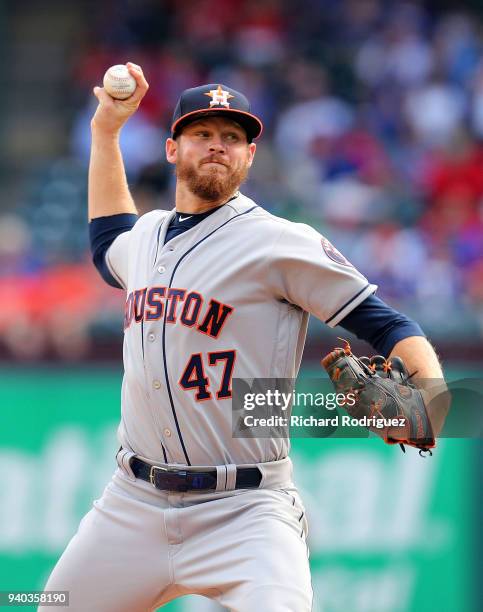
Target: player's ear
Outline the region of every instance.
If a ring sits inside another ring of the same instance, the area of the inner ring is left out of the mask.
[[[166,141],[166,158],[169,163],[175,164],[177,160],[177,148],[178,144],[175,139],[169,138]]]
[[[252,142],[248,146],[249,157],[248,160],[248,166],[251,167],[255,155],[256,149],[256,144]]]

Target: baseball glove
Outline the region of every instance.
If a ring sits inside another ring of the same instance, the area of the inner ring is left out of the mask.
[[[436,445],[432,428],[421,393],[410,381],[410,377],[402,360],[398,356],[387,360],[383,356],[363,357],[359,358],[352,354],[350,344],[346,341],[345,348],[336,348],[323,359],[322,363],[334,385],[337,392],[346,395],[345,408],[351,417],[356,418],[371,431],[383,438],[387,444],[399,444],[405,453],[404,444],[418,448],[421,455],[425,451],[432,455],[431,449]],[[353,393],[352,402],[347,400],[348,393]]]

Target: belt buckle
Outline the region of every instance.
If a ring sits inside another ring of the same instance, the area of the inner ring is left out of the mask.
[[[178,481],[173,483],[173,488],[163,489],[159,490],[171,490],[179,492],[186,492],[189,488],[186,481],[187,477],[187,472],[184,470],[180,470],[175,467],[164,467],[152,465],[150,469],[149,478],[150,482],[154,488],[159,489],[156,485],[156,471],[164,473],[166,475],[172,474],[176,476],[176,480]],[[184,480],[184,483],[180,483],[179,484],[179,480]]]
[[[167,471],[167,468],[161,468],[163,467],[153,465],[150,469],[149,476],[149,480],[152,485],[152,486],[156,488],[155,479],[155,470],[166,471]]]

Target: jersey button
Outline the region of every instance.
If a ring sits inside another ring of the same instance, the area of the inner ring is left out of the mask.
[[[155,334],[153,333],[149,333],[148,336],[148,341],[153,342],[155,339]]]
[[[171,436],[171,432],[170,429],[166,428],[164,431],[164,435],[167,437],[170,437]]]
[[[159,273],[162,274],[166,271],[166,268],[164,266],[160,265],[157,270],[158,270]]]
[[[153,383],[153,387],[156,389],[160,389],[161,387],[161,382],[158,380],[154,380]]]

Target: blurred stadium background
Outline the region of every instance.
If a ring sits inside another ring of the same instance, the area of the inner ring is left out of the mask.
[[[172,207],[173,173],[164,160],[164,142],[175,102],[182,89],[205,82],[224,82],[246,93],[266,125],[251,176],[243,191],[273,213],[309,223],[326,235],[379,288],[379,296],[418,320],[440,352],[448,378],[481,377],[483,361],[483,2],[474,1],[316,0],[115,0],[73,2],[21,0],[0,3],[0,44],[2,67],[0,178],[0,591],[41,589],[55,561],[114,468],[122,352],[122,293],[104,285],[89,261],[86,216],[86,176],[94,98],[90,92],[110,65],[130,60],[142,65],[151,87],[142,106],[123,131],[122,146],[130,185],[139,211]],[[311,527],[310,541],[316,611],[341,612],[473,611],[481,608],[483,555],[481,442],[445,439],[431,460],[383,446],[378,440],[309,440],[294,440],[293,456]],[[344,330],[330,331],[313,319],[303,367],[309,372]],[[217,610],[207,599],[187,598],[169,606],[173,610]]]

